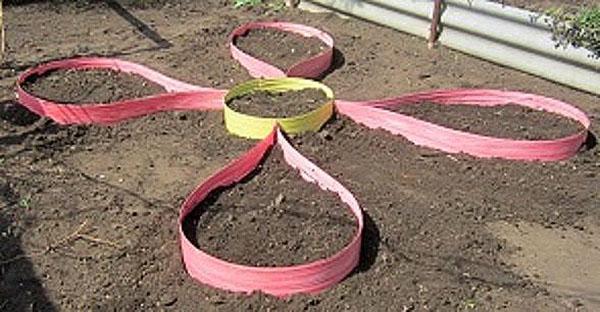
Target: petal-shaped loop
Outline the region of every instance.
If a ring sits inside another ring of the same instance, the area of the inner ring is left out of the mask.
[[[454,90],[438,90],[427,92],[421,92],[388,99],[358,102],[344,101],[336,101],[337,111],[370,128],[382,128],[394,134],[403,136],[417,145],[438,149],[450,153],[466,153],[474,156],[490,158],[494,157],[519,160],[530,160],[553,161],[565,159],[574,156],[587,138],[590,122],[585,113],[573,106],[557,100],[537,95],[496,90],[476,89],[458,89]],[[563,138],[552,140],[517,140],[498,138],[479,135],[452,129],[383,109],[387,107],[419,103],[420,102],[429,102],[446,105],[461,104],[480,106],[488,106],[505,105],[513,103],[534,109],[555,113],[574,120],[580,123],[584,129],[578,133]]]
[[[297,293],[316,293],[335,285],[350,273],[357,265],[359,261],[363,224],[362,211],[353,195],[337,181],[304,157],[289,144],[276,127],[269,135],[248,152],[206,180],[188,196],[181,209],[179,220],[180,240],[184,263],[189,274],[199,282],[218,288],[238,292],[247,292],[260,291],[277,296],[285,296]],[[331,257],[300,265],[284,267],[255,267],[236,264],[219,259],[195,247],[185,235],[182,226],[184,220],[189,213],[215,189],[235,183],[245,177],[258,165],[265,154],[275,143],[282,149],[285,160],[289,165],[298,170],[306,181],[318,184],[322,189],[336,193],[349,208],[356,219],[357,230],[349,245]]]
[[[226,91],[199,87],[170,78],[144,66],[122,60],[109,58],[75,58],[46,63],[30,69],[21,74],[17,82],[16,90],[19,102],[30,110],[41,116],[47,117],[60,124],[108,124],[160,111],[179,110],[212,110],[221,109],[223,105],[223,97]],[[143,98],[126,100],[105,104],[85,104],[81,105],[58,103],[40,98],[27,92],[22,88],[22,84],[30,77],[40,75],[50,71],[59,69],[73,69],[77,70],[92,69],[108,69],[138,75],[165,88],[168,93],[159,94]]]
[[[307,78],[316,78],[328,70],[332,63],[334,42],[333,38],[327,33],[315,28],[304,25],[284,22],[251,22],[242,25],[235,29],[229,37],[229,44],[232,57],[248,70],[251,76],[258,78],[304,77]],[[235,38],[243,35],[252,29],[262,29],[269,28],[299,34],[305,37],[316,37],[328,47],[318,54],[291,66],[289,69],[280,69],[262,60],[257,59],[247,54],[238,48],[235,44]]]

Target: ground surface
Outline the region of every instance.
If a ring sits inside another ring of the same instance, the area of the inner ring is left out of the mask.
[[[416,105],[404,105],[392,108],[390,110],[408,115],[451,128],[478,134],[498,137],[530,140],[553,139],[565,137],[583,130],[580,124],[573,120],[554,114],[535,110],[521,106],[513,105],[479,108],[475,110],[471,105],[439,105],[428,103],[421,103]]]
[[[327,100],[325,93],[317,89],[304,89],[298,91],[278,92],[274,93],[270,92],[258,91],[235,98],[228,103],[229,107],[236,111],[255,116],[272,117],[291,117],[307,113],[325,104]]]
[[[72,104],[99,103],[109,103],[121,99],[129,99],[142,97],[162,92],[164,92],[164,88],[146,80],[139,76],[120,73],[112,70],[82,71],[80,70],[59,70],[50,72],[42,76],[33,76],[24,83],[24,89],[31,93],[53,101]],[[91,84],[93,88],[89,87]]]
[[[255,143],[227,135],[218,112],[175,112],[155,114],[109,127],[61,127],[27,113],[14,104],[13,86],[17,73],[37,63],[68,56],[96,54],[116,56],[148,65],[170,76],[204,86],[227,88],[250,77],[229,57],[226,41],[229,32],[242,22],[258,19],[280,19],[306,23],[332,33],[338,49],[334,69],[324,80],[342,99],[373,99],[433,88],[480,87],[528,91],[565,100],[588,111],[593,121],[592,131],[598,134],[599,98],[445,49],[428,50],[423,40],[359,21],[340,19],[333,15],[284,11],[272,14],[261,9],[233,11],[228,0],[170,2],[163,8],[133,9],[97,4],[92,6],[35,4],[5,9],[8,41],[7,63],[0,72],[3,104],[0,110],[0,256],[0,309],[10,311],[152,310],[195,311],[306,311],[452,311],[473,309],[483,311],[597,311],[600,303],[597,275],[600,226],[599,196],[600,174],[600,149],[592,144],[571,160],[554,163],[531,163],[477,159],[420,148],[386,132],[369,130],[339,116],[327,124],[321,132],[292,138],[294,146],[354,192],[366,215],[365,239],[360,267],[340,284],[317,296],[295,296],[283,301],[259,294],[248,297],[215,290],[196,284],[184,273],[177,244],[177,218],[179,205],[196,184]],[[131,26],[132,15],[145,23],[149,28]],[[24,254],[30,257],[6,262],[10,258]],[[474,112],[472,123],[483,123]],[[556,253],[577,255],[557,258]]]
[[[291,66],[308,57],[316,55],[323,51],[325,48],[324,44],[317,38],[308,38],[295,34],[268,29],[255,29],[248,32],[245,36],[241,36],[236,40],[236,44],[241,50],[254,57],[263,60],[268,60],[268,63],[276,66],[281,69],[287,69]]]

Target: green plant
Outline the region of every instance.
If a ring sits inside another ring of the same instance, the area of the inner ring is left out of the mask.
[[[279,11],[286,7],[284,0],[276,0],[272,1],[264,0],[234,0],[234,8],[238,8],[247,6],[250,7],[261,5],[272,11]]]
[[[471,310],[475,309],[477,307],[477,303],[475,299],[466,299],[464,303],[466,309]]]
[[[600,58],[600,7],[582,8],[578,10],[570,8],[560,7],[550,9],[545,12],[551,19],[546,20],[553,29],[554,38],[557,42],[557,46],[561,46],[565,47],[570,45],[585,48],[591,51],[593,57]]]
[[[264,1],[260,0],[234,0],[234,8],[238,8],[246,6],[255,6],[260,4]]]
[[[286,7],[286,6],[285,2],[280,0],[281,1],[276,1],[268,3],[267,6],[270,10],[275,11],[279,11]]]
[[[19,200],[19,203],[18,203],[20,207],[25,209],[29,209],[31,204],[31,197],[32,196],[28,195]]]

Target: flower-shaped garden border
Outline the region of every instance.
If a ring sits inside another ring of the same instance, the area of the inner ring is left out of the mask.
[[[233,134],[262,140],[255,147],[201,183],[186,199],[180,210],[179,223],[180,243],[184,263],[189,274],[199,282],[230,291],[245,292],[261,291],[278,296],[286,296],[297,293],[315,293],[335,285],[351,272],[359,262],[363,224],[362,211],[354,196],[338,182],[295,150],[283,134],[318,130],[335,110],[353,120],[370,128],[380,128],[404,137],[416,144],[452,153],[464,153],[479,157],[494,157],[518,160],[558,161],[574,156],[587,138],[590,121],[584,112],[573,106],[557,100],[527,93],[482,89],[439,90],[409,94],[387,99],[361,102],[335,100],[331,90],[318,82],[296,78],[283,78],[289,76],[311,78],[320,77],[332,64],[334,40],[327,33],[308,26],[281,22],[251,22],[236,28],[229,37],[231,55],[255,77],[283,79],[258,79],[236,86],[231,91],[199,87],[170,78],[142,65],[117,59],[105,58],[75,58],[46,63],[25,71],[18,79],[16,89],[19,102],[34,113],[51,119],[60,124],[109,124],[155,112],[178,110],[224,110],[226,127]],[[253,171],[271,148],[277,146],[283,150],[285,161],[300,172],[304,179],[338,195],[356,218],[357,233],[346,247],[331,257],[300,265],[287,267],[252,267],[227,262],[210,255],[194,246],[183,233],[181,225],[185,217],[213,190],[236,183]],[[514,104],[555,113],[579,122],[583,130],[563,138],[551,140],[516,140],[483,136],[444,127],[384,109],[395,106],[420,103],[427,102],[446,105],[459,104],[486,106]],[[40,98],[25,91],[21,85],[30,77],[58,69],[109,69],[139,75],[165,88],[167,93],[105,104],[74,105],[54,102]],[[227,107],[227,100],[241,93],[274,88],[281,90],[294,90],[315,86],[325,91],[328,101],[320,108],[308,114],[288,119],[267,118],[243,115]],[[250,29],[272,28],[319,39],[327,46],[323,51],[284,70],[252,57],[236,47],[235,40]]]

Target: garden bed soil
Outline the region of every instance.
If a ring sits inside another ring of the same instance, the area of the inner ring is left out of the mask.
[[[255,116],[268,117],[274,117],[285,118],[305,114],[318,108],[327,102],[327,98],[324,92],[318,89],[309,88],[297,91],[276,92],[262,91],[256,91],[233,99],[228,103],[229,107],[238,112]]]
[[[287,69],[303,60],[305,60],[322,52],[327,47],[318,38],[312,37],[305,37],[298,34],[280,31],[272,29],[250,29],[246,35],[238,37],[235,43],[241,50],[254,57],[267,62],[281,69]]]
[[[524,270],[510,259],[521,251],[492,228],[499,222],[516,228],[524,223],[533,225],[574,240],[584,236],[597,240],[600,227],[599,195],[600,175],[600,149],[592,141],[571,160],[549,163],[478,159],[419,147],[381,130],[370,130],[340,116],[329,121],[321,131],[292,137],[291,142],[304,154],[353,192],[365,213],[365,232],[359,267],[343,281],[324,293],[279,299],[261,294],[233,294],[195,283],[184,271],[179,250],[177,217],[181,203],[197,184],[257,143],[228,135],[223,125],[222,112],[164,112],[108,126],[77,126],[63,127],[32,115],[15,103],[13,87],[17,74],[30,66],[53,59],[84,54],[114,55],[153,67],[168,75],[203,86],[228,88],[250,77],[232,61],[225,44],[228,33],[244,21],[268,17],[315,25],[335,35],[338,50],[335,69],[323,80],[344,100],[374,99],[437,88],[475,87],[519,90],[562,99],[588,110],[592,120],[592,132],[598,133],[599,98],[445,49],[428,50],[425,41],[391,30],[354,20],[342,20],[330,14],[310,14],[294,11],[273,12],[258,8],[233,12],[229,1],[173,1],[159,9],[126,9],[171,43],[171,48],[157,49],[155,43],[111,8],[100,4],[86,6],[38,4],[6,8],[5,13],[8,41],[6,64],[1,68],[0,151],[0,307],[8,311],[89,311],[123,310],[128,311],[366,311],[453,311],[471,309],[486,311],[597,311],[598,282],[587,283],[577,275],[595,276],[596,258],[577,248],[581,264],[559,263],[548,267],[569,277],[569,293],[560,288],[561,280],[550,282],[544,272]],[[276,199],[281,190],[264,189],[260,195]],[[52,92],[69,94],[62,83]],[[449,117],[453,124],[460,124],[461,116]],[[484,123],[476,113],[473,123]]]
[[[56,70],[45,73],[39,76],[34,75],[28,78],[23,85],[24,90],[32,94],[45,99],[61,103],[76,104],[99,103],[109,103],[129,99],[140,98],[165,92],[164,88],[137,75],[128,74],[112,70],[98,69],[92,70]]]
[[[582,125],[577,121],[549,112],[536,110],[518,105],[508,105],[489,107],[484,107],[469,105],[444,105],[429,103],[410,105],[400,105],[390,109],[390,110],[454,129],[488,136],[517,139],[532,140],[557,139],[578,133],[583,130]]]
[[[342,250],[352,239],[357,228],[355,218],[349,209],[336,194],[320,189],[317,185],[303,180],[297,171],[286,163],[280,150],[276,147],[255,171],[241,183],[213,194],[210,198],[199,205],[184,223],[186,234],[202,250],[229,262],[254,266],[285,266],[301,264],[329,257]]]

